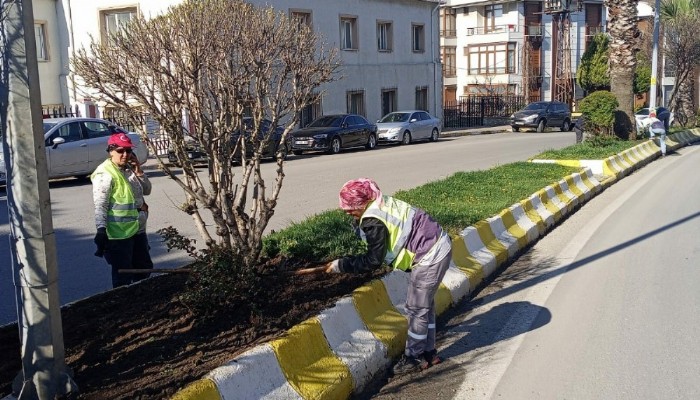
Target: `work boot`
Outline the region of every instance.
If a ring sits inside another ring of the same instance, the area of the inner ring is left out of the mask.
[[[439,364],[443,361],[442,360],[437,354],[437,350],[433,350],[424,352],[423,355],[424,360],[427,362],[429,368],[430,367]]]
[[[424,360],[422,356],[416,357],[404,355],[394,367],[393,372],[395,376],[402,375],[427,369],[429,367],[428,362]]]

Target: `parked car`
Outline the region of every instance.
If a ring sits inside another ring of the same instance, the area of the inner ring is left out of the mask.
[[[565,103],[553,101],[542,101],[531,103],[521,110],[516,112],[511,116],[512,122],[511,121],[512,130],[516,132],[523,128],[535,128],[537,132],[543,132],[546,127],[557,127],[562,131],[570,131],[573,127],[570,108]]]
[[[263,150],[262,158],[276,158],[277,154],[280,153],[285,159],[289,151],[289,143],[281,144],[281,139],[284,132],[284,127],[276,126],[267,147]],[[196,165],[208,164],[208,155],[200,146],[194,138],[190,136],[185,136],[187,156],[192,163]],[[263,119],[260,125],[259,136],[259,140],[262,140],[272,126],[272,122],[267,119]],[[250,135],[253,129],[253,117],[243,117],[243,124],[245,135]],[[168,152],[168,156],[169,162],[175,165],[180,165],[171,145]],[[251,140],[246,140],[247,156],[250,157],[253,153],[253,148]],[[232,133],[231,139],[233,143],[238,140],[240,136],[240,132]],[[232,163],[241,158],[238,151],[232,156]]]
[[[377,121],[378,137],[379,142],[390,142],[405,144],[409,144],[413,141],[424,140],[437,141],[439,137],[439,133],[440,121],[425,111],[417,110],[410,110],[406,111],[398,111],[387,114],[381,119]]]
[[[649,108],[643,108],[635,112],[635,119],[638,131],[643,129],[641,122],[648,117],[649,113]],[[673,125],[674,119],[674,114],[664,107],[659,107],[656,109],[657,117],[661,120],[663,120],[664,114],[668,112],[668,126],[666,126],[666,130],[667,128]]]
[[[135,147],[135,153],[138,159],[143,164],[148,160],[148,148],[141,140],[137,133],[128,133],[123,129],[106,120],[95,118],[77,118],[52,118],[43,120],[43,125],[48,175],[50,179],[70,176],[85,177],[91,174],[99,164],[108,158],[107,143],[109,136],[115,133],[125,133],[130,137]],[[3,173],[5,176],[4,156],[0,151],[0,162]]]
[[[343,149],[363,146],[368,149],[375,149],[377,142],[377,126],[368,122],[363,116],[352,114],[323,115],[304,128],[291,133],[291,147],[294,154],[299,155],[306,151],[324,151],[334,154],[338,153]]]

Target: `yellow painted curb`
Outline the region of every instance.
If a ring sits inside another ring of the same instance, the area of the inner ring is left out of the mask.
[[[440,315],[445,311],[451,306],[453,302],[452,295],[449,289],[442,283],[441,283],[435,296],[435,309],[437,315]]]
[[[508,232],[517,240],[519,249],[523,249],[528,245],[527,232],[521,227],[517,223],[512,213],[509,209],[504,209],[499,215],[503,222]]]
[[[490,226],[486,220],[482,220],[473,225],[486,248],[495,256],[497,266],[502,264],[508,259],[508,252],[504,245],[497,240],[490,227]]]
[[[317,318],[312,318],[290,328],[284,337],[274,340],[270,344],[278,360],[280,366],[289,384],[305,399],[334,399],[349,398],[353,388],[352,376],[348,368],[332,351],[325,337],[320,323]]]
[[[390,358],[395,358],[403,354],[408,330],[408,321],[393,305],[382,282],[378,280],[369,283],[355,290],[352,294],[353,302],[358,313],[367,328],[371,332],[387,347],[388,353]]]
[[[203,379],[194,382],[188,385],[183,389],[177,392],[170,400],[220,400],[222,399],[214,382],[209,379]]]
[[[460,236],[452,240],[452,253],[453,261],[458,269],[467,276],[470,286],[470,292],[474,290],[479,285],[483,279],[483,267],[469,253],[463,238]]]

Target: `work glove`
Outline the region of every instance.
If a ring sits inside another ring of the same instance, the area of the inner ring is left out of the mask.
[[[95,236],[94,241],[97,247],[97,251],[95,252],[95,256],[99,257],[103,257],[108,241],[109,240],[106,232],[106,228],[102,227],[97,229],[97,232]]]
[[[339,273],[341,272],[339,268],[339,260],[337,259],[332,261],[325,264],[325,267],[324,272],[327,273]]]

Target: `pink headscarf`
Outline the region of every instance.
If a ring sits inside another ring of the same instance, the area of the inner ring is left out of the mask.
[[[360,179],[350,180],[344,184],[339,193],[339,204],[341,209],[346,210],[355,210],[364,208],[369,203],[382,196],[381,191],[378,186],[373,180],[366,178],[358,178]]]

